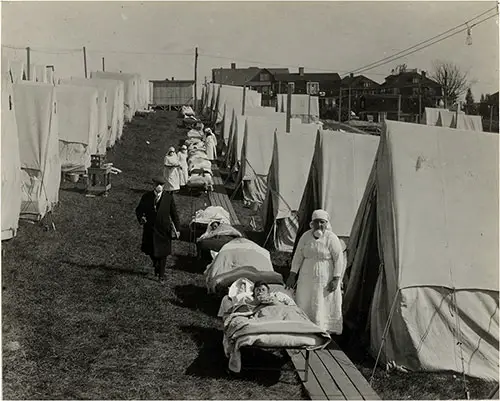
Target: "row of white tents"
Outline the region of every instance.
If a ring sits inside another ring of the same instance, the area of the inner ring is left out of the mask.
[[[9,239],[16,235],[19,218],[39,221],[58,204],[61,173],[85,174],[91,162],[91,154],[105,154],[122,136],[124,123],[131,120],[136,111],[147,108],[150,94],[149,84],[138,75],[106,72],[93,72],[90,79],[73,77],[66,79],[53,79],[52,69],[45,69],[40,66],[31,66],[28,80],[23,64],[2,60],[2,135],[1,158],[2,180],[2,240]],[[31,71],[37,72],[33,80]],[[44,77],[43,72],[52,71]]]
[[[429,118],[426,125],[386,121],[381,137],[347,132],[323,130],[317,124],[304,124],[298,119],[291,120],[289,133],[285,132],[286,118],[282,112],[259,106],[246,106],[242,115],[243,91],[239,88],[208,84],[204,91],[202,110],[206,117],[217,115],[226,149],[226,166],[238,172],[237,179],[243,188],[244,198],[261,206],[261,215],[274,247],[290,252],[299,236],[307,229],[312,210],[322,208],[329,212],[333,229],[339,236],[348,237],[346,283],[343,307],[346,324],[354,330],[368,333],[371,351],[382,362],[393,363],[411,370],[453,371],[490,380],[498,380],[499,369],[498,282],[499,263],[498,135],[481,132],[476,118],[459,114],[456,125],[467,123],[459,129],[437,124]],[[239,93],[222,105],[221,94],[230,91]],[[428,117],[434,111],[426,110]]]

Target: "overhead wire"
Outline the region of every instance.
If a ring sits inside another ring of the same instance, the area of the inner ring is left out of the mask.
[[[467,24],[479,17],[495,9],[495,7],[477,16],[470,20],[433,37],[392,55],[351,71],[351,73],[358,73],[368,71],[374,68],[377,68],[401,58],[406,57],[417,52],[465,31],[466,31],[498,15],[498,12],[470,25]],[[442,36],[454,30],[455,32],[443,37]],[[463,27],[460,31],[455,31],[459,27]],[[441,39],[435,40],[437,38]]]

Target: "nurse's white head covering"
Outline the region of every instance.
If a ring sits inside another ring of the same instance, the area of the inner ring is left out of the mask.
[[[327,221],[326,230],[331,231],[333,231],[330,222],[330,217],[327,211],[326,211],[322,209],[316,209],[312,214],[310,225],[310,228],[313,228],[313,221],[315,220],[319,220],[319,219]]]
[[[328,212],[322,209],[317,209],[312,213],[312,217],[311,220],[316,220],[320,219],[329,222],[330,220]]]

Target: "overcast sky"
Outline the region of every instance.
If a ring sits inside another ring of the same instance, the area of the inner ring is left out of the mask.
[[[2,2],[2,53],[7,57],[26,60],[25,50],[5,49],[5,45],[19,47],[32,46],[32,63],[55,65],[59,77],[84,76],[82,46],[87,46],[89,71],[100,69],[105,56],[106,71],[138,72],[149,79],[193,79],[194,47],[199,49],[198,75],[201,82],[206,75],[210,81],[212,68],[229,67],[232,60],[240,67],[289,67],[294,73],[300,65],[309,71],[339,72],[342,76],[351,71],[419,43],[467,21],[496,6],[495,2],[470,1],[464,2],[439,1],[427,2],[210,2],[24,2]],[[492,93],[498,90],[498,23],[496,17],[472,28],[472,46],[465,45],[466,33],[461,33],[409,56],[376,68],[363,74],[381,83],[397,64],[406,63],[408,67],[431,71],[434,60],[451,61],[467,72],[474,82],[472,89],[477,101],[481,93]]]

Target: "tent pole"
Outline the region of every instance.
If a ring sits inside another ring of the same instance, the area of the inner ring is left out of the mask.
[[[83,50],[83,56],[84,66],[84,70],[85,78],[87,78],[87,59],[86,52],[86,48],[84,45]]]
[[[286,133],[290,133],[290,125],[291,111],[292,91],[292,83],[288,83],[287,105],[286,114]]]
[[[27,66],[26,70],[27,76],[27,80],[30,80],[30,73],[31,75],[30,66],[30,47],[28,47],[26,48],[27,54]]]

